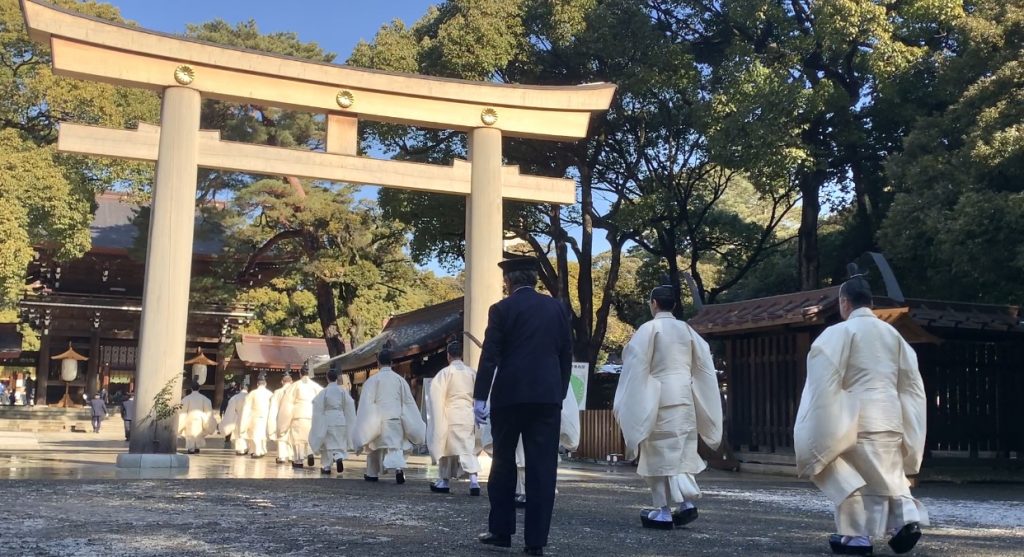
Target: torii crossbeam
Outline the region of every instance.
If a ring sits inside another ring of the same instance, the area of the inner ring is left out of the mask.
[[[576,140],[586,136],[592,115],[608,108],[616,87],[610,84],[552,87],[495,84],[372,71],[208,44],[88,17],[35,0],[20,0],[30,38],[50,47],[55,74],[159,91],[163,97],[160,126],[142,126],[135,132],[62,123],[58,146],[62,151],[156,162],[142,310],[136,390],[138,417],[150,415],[157,392],[172,378],[179,376],[184,352],[198,167],[205,167],[272,175],[286,175],[420,190],[467,196],[465,314],[467,330],[482,339],[489,306],[501,298],[502,198],[561,204],[575,203],[575,187],[571,180],[519,175],[518,168],[502,166],[502,135],[551,140]],[[326,153],[252,145],[220,140],[218,133],[199,131],[201,98],[261,104],[328,115]],[[358,119],[466,131],[469,137],[470,161],[441,166],[355,157]],[[169,425],[135,420],[130,453],[175,453],[175,438]],[[480,351],[467,344],[467,362],[474,363]]]

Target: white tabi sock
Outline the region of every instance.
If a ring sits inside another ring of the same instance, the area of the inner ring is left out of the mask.
[[[869,537],[865,536],[843,536],[841,543],[848,546],[861,547],[871,546],[872,544]]]
[[[445,488],[449,487],[449,482],[445,479],[438,479],[435,483],[435,487],[440,488]]]
[[[683,512],[689,509],[695,508],[694,504],[688,501],[684,501],[679,504],[679,512]]]
[[[648,518],[655,521],[670,522],[672,521],[672,519],[670,507],[661,507],[661,509],[652,511],[648,514]]]
[[[478,488],[479,486],[478,478],[478,474],[474,473],[469,475],[469,479],[471,488]]]

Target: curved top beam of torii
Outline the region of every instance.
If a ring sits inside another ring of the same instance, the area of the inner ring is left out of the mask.
[[[608,109],[616,86],[602,83],[576,86],[528,86],[478,82],[382,72],[304,60],[200,42],[89,17],[35,0],[20,0],[28,31],[34,41],[51,44],[54,70],[57,74],[157,90],[173,86],[187,86],[201,92],[202,96],[236,102],[259,102],[273,106],[319,113],[328,112],[339,113],[370,120],[458,130],[491,127],[501,130],[505,136],[558,140],[572,140],[586,137],[592,113]]]

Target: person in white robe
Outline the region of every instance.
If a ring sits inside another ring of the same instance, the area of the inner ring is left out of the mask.
[[[282,397],[281,408],[278,415],[279,436],[282,431],[287,433],[288,442],[292,449],[292,466],[295,470],[304,468],[303,459],[309,467],[315,466],[315,459],[314,452],[309,443],[309,434],[312,426],[313,408],[313,400],[323,388],[312,380],[312,370],[308,363],[303,365],[300,379],[292,384]]]
[[[580,432],[580,414],[579,407],[574,391],[570,388],[562,404],[559,444],[561,448],[567,451],[575,451],[579,444]],[[526,465],[525,453],[521,437],[516,450],[517,480],[516,492],[516,507],[525,508],[526,504],[526,491],[525,487]]]
[[[461,342],[455,341],[448,344],[446,349],[449,365],[437,373],[430,383],[430,400],[431,432],[428,442],[431,455],[438,465],[438,478],[430,487],[433,493],[450,493],[450,480],[469,476],[470,496],[479,496],[481,492],[478,477],[480,466],[477,456],[477,437],[475,429],[473,410],[473,394],[476,372],[462,361],[463,347]]]
[[[268,421],[269,421],[271,401],[273,394],[266,386],[267,382],[266,377],[261,375],[257,382],[257,388],[248,393],[245,399],[241,416],[239,429],[240,437],[244,439],[250,448],[251,458],[261,458],[267,454]]]
[[[921,503],[912,497],[907,476],[918,474],[923,457],[926,431],[926,399],[915,352],[894,328],[875,316],[871,310],[872,296],[868,283],[852,264],[849,279],[841,286],[839,300],[841,314],[845,321],[827,328],[813,343],[807,358],[807,375],[794,430],[795,455],[799,474],[810,478],[834,504],[836,531],[828,540],[834,554],[872,555],[872,539],[894,534],[888,544],[898,553],[910,552],[921,536],[920,526],[928,524],[928,515]]]
[[[641,514],[641,524],[647,528],[669,529],[689,523],[698,518],[694,501],[702,495],[694,477],[706,468],[706,463],[698,454],[698,435],[713,450],[720,445],[722,434],[722,411],[719,387],[709,345],[689,325],[673,316],[676,297],[671,286],[659,286],[652,291],[649,304],[653,318],[638,329],[624,349],[622,370],[613,403],[613,412],[622,430],[627,460],[634,460],[639,450],[638,474],[644,478],[651,489],[655,509]]]
[[[363,385],[357,410],[355,440],[356,446],[367,455],[366,472],[363,477],[367,481],[378,481],[379,475],[394,469],[397,484],[405,483],[404,470],[406,464],[405,453],[425,440],[425,425],[406,380],[391,369],[393,350],[387,345],[378,354],[379,372],[368,379]]]
[[[332,462],[336,465],[337,471],[340,475],[344,470],[343,462],[354,449],[353,435],[356,421],[356,406],[349,392],[342,386],[343,376],[332,368],[327,374],[330,383],[312,400],[312,419],[309,443],[313,451],[321,453],[321,473],[327,475],[331,473]]]
[[[232,436],[233,447],[236,455],[243,456],[249,452],[249,448],[246,441],[242,436],[240,429],[241,424],[242,412],[248,392],[246,385],[242,382],[239,386],[239,392],[232,396],[229,400],[221,421],[220,428],[221,432],[226,436]]]
[[[188,395],[182,398],[179,419],[178,434],[185,438],[187,454],[198,454],[201,448],[205,447],[205,438],[216,431],[217,424],[210,399],[200,392],[198,383],[193,382]]]
[[[276,464],[283,464],[291,461],[292,455],[292,450],[288,442],[287,435],[287,431],[281,432],[278,425],[279,423],[278,416],[280,412],[281,400],[292,383],[291,375],[286,371],[282,378],[282,386],[273,391],[270,408],[270,414],[268,418],[268,438],[276,443],[277,456],[275,460]]]

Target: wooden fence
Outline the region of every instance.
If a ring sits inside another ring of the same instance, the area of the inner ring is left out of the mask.
[[[624,451],[624,442],[618,425],[614,418],[611,410],[583,410],[580,415],[580,423],[581,427],[579,448],[573,453],[577,458],[594,459],[603,461],[611,454],[623,455]]]
[[[917,350],[928,402],[927,449],[938,456],[1006,457],[1012,450],[1020,455],[1024,450],[1024,347],[1021,342],[992,342],[961,340],[951,340],[938,345],[918,346]]]
[[[809,335],[805,333],[784,333],[741,336],[727,339],[725,343],[727,366],[727,385],[726,416],[728,439],[734,448],[764,452],[791,451],[793,446],[792,432],[806,371],[805,359],[809,345]]]

